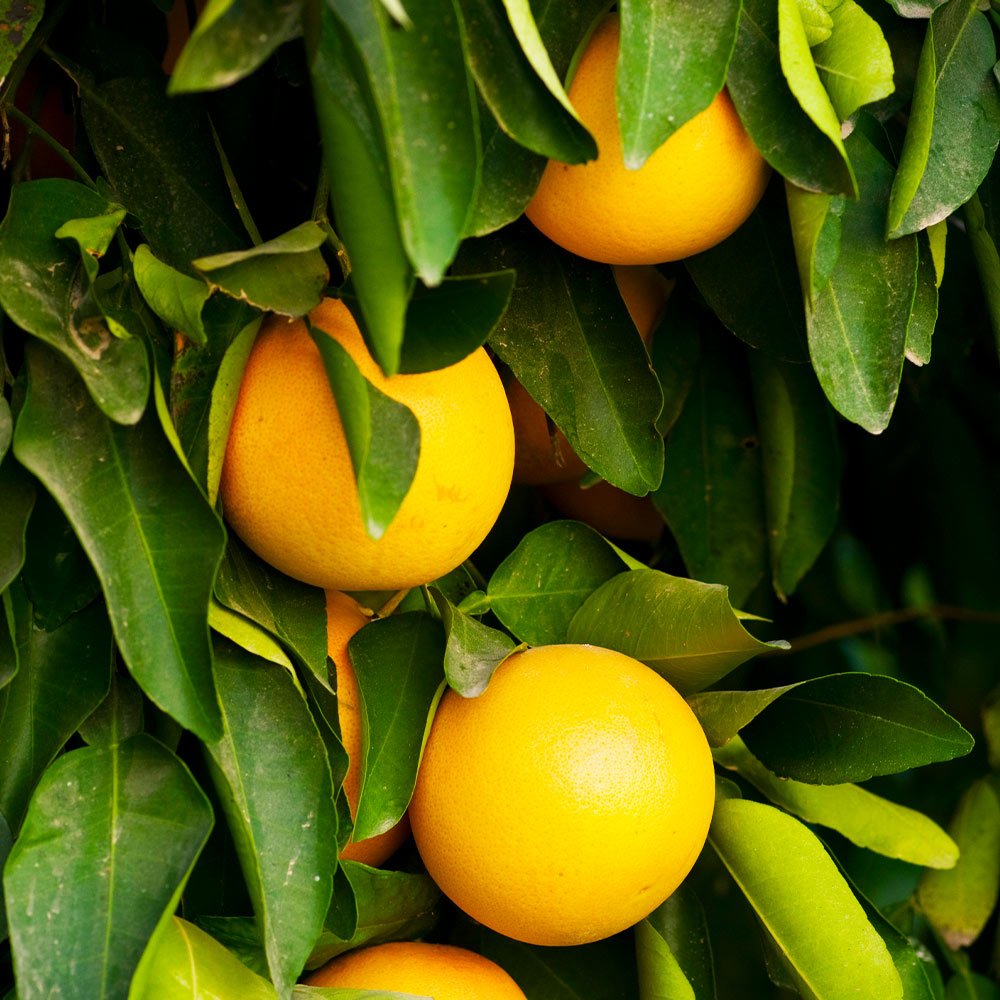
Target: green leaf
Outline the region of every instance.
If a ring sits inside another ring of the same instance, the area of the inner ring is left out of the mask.
[[[974,741],[957,722],[915,687],[887,676],[844,672],[816,678],[787,688],[740,730],[750,751],[779,776],[817,784],[863,781],[875,775],[892,774],[914,767],[962,756],[970,751]]]
[[[254,71],[283,43],[295,37],[301,32],[300,15],[302,3],[298,0],[213,0],[201,15],[175,65],[168,89],[171,94],[223,88],[231,85]]]
[[[350,256],[351,284],[357,293],[371,352],[388,376],[398,372],[406,309],[413,281],[397,219],[388,161],[374,96],[356,45],[328,3],[316,4],[321,21],[306,31],[307,42],[316,39],[310,55],[310,66],[320,132],[326,153],[324,160],[333,201],[337,208],[337,227]]]
[[[530,7],[523,0],[502,5],[491,0],[460,0],[468,49],[468,64],[484,101],[504,132],[522,146],[542,155],[568,163],[578,163],[597,158],[597,146],[571,106],[541,38]]]
[[[35,502],[36,492],[34,482],[23,466],[11,456],[0,462],[0,592],[4,591],[19,573],[24,563],[26,531]]]
[[[968,970],[964,970],[956,974],[949,979],[945,995],[945,1000],[998,1000],[1000,996],[1000,987],[996,983],[982,975]]]
[[[744,0],[738,35],[727,78],[727,87],[745,127],[764,158],[789,181],[805,190],[853,196],[857,188],[850,166],[841,151],[842,147],[824,134],[801,108],[783,76],[778,44],[779,33],[777,4],[770,0]]]
[[[952,868],[960,855],[957,845],[938,825],[920,812],[892,802],[854,784],[812,785],[777,776],[765,768],[748,750],[738,736],[713,754],[717,762],[735,771],[753,785],[773,802],[812,824],[820,824],[836,830],[857,845],[912,864],[941,869]]]
[[[612,269],[562,251],[531,228],[505,233],[503,241],[491,236],[470,247],[458,266],[464,272],[493,268],[515,267],[519,278],[506,314],[490,339],[490,345],[563,432],[576,453],[597,475],[620,488],[640,496],[658,485],[662,476],[662,441],[654,426],[663,401],[644,347],[615,284]]]
[[[140,291],[150,307],[173,331],[182,333],[196,344],[205,346],[207,338],[202,318],[202,311],[213,290],[205,281],[193,278],[169,266],[156,258],[147,244],[142,244],[136,250],[133,263],[133,272]]]
[[[420,450],[420,426],[410,410],[378,389],[362,374],[346,349],[331,336],[310,327],[310,334],[319,349],[337,406],[354,469],[362,518],[367,533],[376,540],[381,537],[395,516],[409,489],[416,471]]]
[[[665,403],[655,424],[658,432],[665,438],[678,419],[691,389],[700,362],[700,328],[703,317],[701,307],[676,289],[666,303],[662,318],[654,333],[650,353],[651,363],[660,384]]]
[[[840,469],[837,430],[832,413],[812,371],[806,366],[785,365],[755,351],[750,359],[755,408],[760,438],[766,518],[772,585],[781,599],[792,593],[825,546],[835,527],[838,508]]]
[[[116,746],[143,731],[144,719],[144,701],[141,689],[126,671],[112,673],[110,690],[106,696],[88,717],[80,725],[78,731],[81,738],[90,746]]]
[[[960,800],[948,829],[960,849],[958,863],[950,870],[924,872],[917,891],[917,901],[922,911],[950,948],[956,949],[970,945],[976,940],[987,922],[996,904],[1000,882],[1000,805],[995,786],[989,778],[982,778],[969,787]]]
[[[936,10],[929,21],[919,64],[910,119],[891,196],[886,227],[890,238],[916,232],[945,218],[974,194],[990,168],[1000,139],[1000,97],[993,71],[997,53],[989,21],[973,0],[951,0]]]
[[[540,526],[523,537],[514,550],[493,573],[488,585],[489,606],[499,620],[519,638],[533,646],[565,642],[572,618],[590,595],[601,585],[622,571],[623,564],[614,547],[592,528],[575,521],[555,521]]]
[[[0,811],[14,830],[19,827],[35,785],[71,736],[103,699],[109,687],[113,653],[112,638],[106,610],[99,601],[50,632],[38,627],[23,587],[15,583],[10,590],[9,614],[12,618],[19,667],[15,676],[0,691]]]
[[[116,747],[80,748],[64,756],[47,771],[33,799],[20,835],[7,862],[4,884],[15,969],[21,996],[60,995],[65,998],[124,997],[145,945],[163,915],[176,907],[181,890],[213,823],[208,801],[182,762],[150,736],[140,735]]]
[[[918,264],[915,295],[906,334],[905,353],[907,360],[916,365],[921,366],[930,362],[932,338],[938,315],[938,281],[933,248],[929,234],[932,230],[923,230],[918,235]],[[946,222],[935,224],[943,233]]]
[[[846,200],[842,197],[808,192],[786,181],[786,197],[803,298],[808,308],[827,284],[839,258],[842,232],[841,219]]]
[[[282,648],[265,630],[244,616],[230,610],[213,600],[209,605],[208,622],[211,628],[238,646],[260,658],[282,667],[294,674],[294,667]]]
[[[507,634],[490,627],[456,608],[438,588],[430,587],[430,592],[439,611],[447,637],[444,659],[444,670],[449,686],[466,698],[475,697],[484,692],[496,668],[519,647]]]
[[[13,420],[9,404],[5,396],[0,395],[0,462],[6,454],[11,442],[13,433]]]
[[[616,82],[616,101],[624,162],[628,169],[637,170],[682,125],[708,107],[722,87],[737,35],[742,0],[727,0],[706,6],[694,0],[683,0],[660,6],[626,0],[621,5],[621,37]]]
[[[683,885],[662,904],[634,928],[641,1000],[716,1000],[715,979],[707,924],[701,904],[690,888]]]
[[[761,690],[709,691],[692,694],[687,700],[697,716],[711,747],[722,747],[735,737],[738,732],[773,702],[797,685],[791,685]]]
[[[986,740],[988,757],[990,767],[995,770],[1000,770],[1000,688],[995,688],[987,698],[981,710],[981,717],[983,733]]]
[[[333,789],[326,752],[303,695],[290,673],[241,650],[226,640],[215,641],[215,679],[223,714],[224,737],[208,747],[214,764],[213,776],[237,849],[266,950],[271,975],[281,997],[288,997],[320,931],[330,903],[337,850]]]
[[[306,965],[307,969],[313,969],[354,948],[397,940],[405,940],[423,937],[437,922],[441,892],[428,876],[398,871],[384,871],[351,861],[342,861],[341,865],[353,891],[357,909],[357,918],[354,932],[349,939],[344,939],[327,929],[321,934]]]
[[[407,310],[405,335],[400,362],[400,372],[410,374],[440,369],[458,362],[484,344],[500,321],[509,304],[516,277],[512,270],[487,274],[445,278],[435,289],[417,285]]]
[[[725,587],[674,576],[649,568],[618,573],[589,596],[572,619],[566,641],[590,643],[630,655],[653,668],[684,694],[707,686],[766,649],[781,648],[785,644],[760,642],[746,631],[730,605]]]
[[[131,429],[117,426],[100,413],[71,369],[53,353],[30,343],[26,352],[29,376],[28,395],[16,429],[14,447],[17,458],[41,480],[66,514],[101,580],[117,642],[130,670],[153,701],[202,738],[216,739],[219,729],[219,713],[212,681],[206,617],[211,585],[225,543],[221,525],[173,453],[153,414]],[[171,501],[165,510],[162,498],[169,495]]]
[[[841,414],[876,435],[886,428],[896,401],[904,357],[906,333],[914,297],[918,257],[915,238],[885,242],[882,222],[893,170],[858,127],[846,142],[861,179],[858,201],[845,203],[840,223],[842,232],[839,255],[828,281],[806,309],[811,360],[828,399]]]
[[[320,247],[327,239],[326,231],[316,222],[306,222],[279,236],[246,250],[222,253],[196,259],[192,263],[211,285],[236,299],[247,302],[255,308],[296,318],[305,314],[320,303],[329,275]]]
[[[349,654],[357,678],[362,704],[362,777],[353,835],[356,842],[384,832],[396,824],[407,808],[415,782],[423,738],[438,691],[442,688],[445,638],[439,622],[426,613],[414,612],[377,620],[359,631],[348,643]]]
[[[685,267],[712,310],[726,327],[751,346],[781,360],[800,362],[808,360],[808,348],[801,293],[795,281],[794,247],[789,237],[789,220],[779,183],[770,186],[750,217],[736,232],[713,248],[685,260]]]
[[[867,1000],[903,1000],[902,984],[887,948],[819,840],[798,820],[768,805],[741,799],[724,799],[717,802],[708,839],[753,908],[764,929],[785,962],[804,995],[833,1000],[849,996]]]
[[[362,58],[389,153],[388,165],[402,240],[415,271],[428,285],[438,285],[456,252],[474,204],[479,178],[479,132],[473,85],[465,67],[461,22],[454,3],[440,0],[407,0],[407,12],[414,25],[408,32],[395,29],[385,11],[375,4],[358,4],[350,0],[331,0],[332,7],[350,34]]]
[[[0,35],[0,78],[7,76],[15,60],[30,39],[41,20],[44,10],[44,3],[26,3],[21,0],[6,0],[0,7],[0,23],[5,24],[5,30]]]
[[[97,193],[72,180],[52,179],[14,185],[7,213],[0,227],[0,303],[14,322],[61,352],[81,374],[93,399],[110,418],[122,424],[136,424],[144,410],[149,388],[149,373],[145,350],[138,339],[120,340],[112,334],[103,320],[77,321],[72,304],[81,294],[85,278],[78,248],[54,234],[68,220],[101,217],[117,218],[119,209]]]
[[[697,579],[727,585],[736,605],[745,601],[763,575],[767,564],[761,458],[750,384],[746,374],[742,347],[725,334],[706,327],[701,333],[701,361],[683,409],[667,440],[662,484],[652,497],[678,544],[688,572]]]

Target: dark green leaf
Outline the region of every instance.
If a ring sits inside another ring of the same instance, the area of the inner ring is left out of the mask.
[[[336,339],[310,327],[310,334],[319,349],[337,406],[354,469],[362,520],[367,533],[374,539],[380,538],[395,516],[409,489],[416,471],[420,450],[420,426],[410,410],[381,391],[363,376],[348,352]]]
[[[438,588],[432,587],[430,592],[440,613],[447,637],[444,661],[445,675],[449,685],[464,697],[475,697],[485,691],[494,671],[516,648],[516,643],[506,634],[490,627],[456,608]]]
[[[100,601],[85,611],[74,615],[54,631],[44,631],[33,621],[32,610],[22,587],[16,584],[9,591],[19,666],[18,672],[0,692],[0,811],[15,831],[19,826],[36,784],[65,743],[102,700],[108,690],[112,666],[113,644],[106,610]]]
[[[636,950],[641,1000],[716,1000],[715,979],[707,924],[701,904],[690,888],[684,884],[635,928]]]
[[[225,4],[215,4],[211,15],[200,18],[175,65],[169,86],[170,93],[175,94],[192,91],[218,89],[233,84],[258,68],[279,45],[295,37],[301,32],[300,17],[302,2],[298,0],[232,0]]]
[[[681,413],[697,372],[700,359],[700,323],[702,310],[687,296],[675,291],[667,301],[661,320],[654,333],[650,353],[651,363],[659,381],[664,399],[664,404],[656,423],[657,431],[666,438]]]
[[[357,633],[347,645],[356,676],[362,701],[362,773],[359,800],[355,817],[354,840],[359,841],[387,831],[399,821],[408,806],[415,781],[425,727],[437,692],[442,685],[445,638],[440,624],[427,613],[415,612],[377,620]]]
[[[26,530],[36,497],[36,491],[33,479],[11,455],[0,463],[0,593],[4,590],[19,573],[24,563]]]
[[[515,273],[509,270],[488,274],[446,278],[435,288],[417,285],[407,310],[405,336],[400,363],[400,373],[418,373],[444,368],[461,360],[486,342],[507,309],[515,283]]]
[[[67,754],[48,770],[33,799],[22,830],[8,860],[4,882],[16,974],[21,996],[61,995],[69,1000],[127,996],[130,982],[147,941],[166,911],[171,912],[213,822],[210,805],[184,765],[152,737],[140,735],[116,747],[82,748]]]
[[[916,291],[907,329],[905,351],[907,360],[919,366],[930,362],[932,337],[938,316],[938,279],[931,242],[928,234],[929,230],[923,230],[918,236],[918,263]],[[938,223],[942,228],[946,223]]]
[[[66,514],[100,578],[119,647],[130,669],[146,693],[162,708],[202,738],[215,739],[219,730],[219,713],[212,682],[206,616],[211,586],[225,541],[221,525],[173,453],[153,415],[132,428],[118,427],[100,413],[71,369],[51,351],[28,344],[29,390],[17,427],[14,448],[19,460],[38,476]]]
[[[885,241],[883,219],[893,170],[858,127],[847,140],[847,147],[858,169],[860,188],[858,202],[845,202],[841,222],[840,252],[828,282],[806,308],[811,360],[828,399],[839,412],[875,435],[886,428],[895,404],[904,360],[906,332],[915,293],[918,256],[916,238]]]
[[[79,726],[79,735],[89,746],[116,746],[143,731],[144,720],[144,703],[141,689],[127,673],[120,671],[112,675],[110,691],[97,707]]]
[[[247,302],[256,308],[296,318],[308,312],[320,303],[329,275],[320,247],[327,239],[326,231],[316,222],[307,222],[273,239],[247,250],[222,253],[194,260],[193,264],[211,285],[238,300]]]
[[[0,813],[0,871],[5,864],[13,844],[13,836],[6,819]],[[7,940],[8,932],[6,913],[3,897],[3,888],[0,884],[0,942]]]
[[[705,6],[696,0],[682,0],[662,5],[625,0],[621,5],[621,40],[616,82],[616,97],[624,163],[630,169],[639,169],[666,140],[692,117],[707,108],[723,85],[736,40],[742,0],[730,0]]]
[[[970,751],[974,741],[958,723],[916,688],[887,676],[849,673],[816,678],[788,688],[740,731],[750,751],[777,775],[819,785],[858,781],[964,755]]]
[[[22,0],[6,0],[0,7],[0,20],[6,28],[0,34],[0,78],[6,77],[18,55],[32,36],[42,17],[45,8],[43,3],[26,3]]]
[[[650,568],[621,572],[596,589],[584,602],[571,621],[567,636],[569,642],[591,643],[631,655],[653,668],[684,694],[707,686],[766,649],[779,648],[786,644],[760,642],[746,631],[729,603],[725,587],[672,576]]]
[[[357,293],[372,354],[388,376],[398,372],[406,309],[413,281],[398,225],[386,151],[373,95],[359,51],[342,23],[327,3],[316,4],[321,20],[306,31],[307,40],[316,39],[310,58],[314,97],[325,154],[324,160],[337,217],[337,227],[350,256],[351,284]]]
[[[778,7],[772,0],[744,0],[738,36],[727,79],[727,86],[745,127],[762,155],[776,170],[793,183],[807,190],[853,196],[855,185],[850,168],[834,143],[817,128],[796,101],[783,76],[778,48]]]
[[[792,685],[761,690],[713,691],[695,693],[688,698],[688,702],[697,715],[711,747],[724,747],[747,724],[778,698],[796,686]]]
[[[961,850],[957,864],[950,870],[925,872],[918,887],[917,900],[922,911],[950,948],[956,949],[970,945],[978,938],[995,907],[1000,886],[1000,805],[995,786],[988,777],[974,783],[963,795],[949,826],[949,832]]]
[[[150,307],[173,331],[179,332],[201,347],[208,342],[202,318],[202,311],[212,292],[211,287],[204,281],[180,272],[159,260],[155,257],[147,244],[141,244],[134,255],[133,268],[137,285]]]
[[[949,979],[945,995],[945,1000],[1000,1000],[1000,986],[984,976],[969,970],[965,970],[956,974]]]
[[[534,646],[565,642],[572,617],[589,596],[601,585],[623,570],[622,561],[614,548],[592,528],[575,521],[556,521],[540,526],[526,535],[492,575],[488,587],[490,607],[500,621],[522,640]]]
[[[0,395],[0,462],[9,448],[12,439],[13,429],[13,420],[9,404],[5,396]]]
[[[208,747],[215,765],[213,776],[234,838],[266,950],[270,971],[280,996],[287,998],[323,925],[331,897],[337,845],[333,789],[325,749],[303,695],[288,671],[251,655],[223,639],[215,642],[215,679],[223,714],[224,737]]]
[[[989,22],[973,0],[951,0],[935,11],[929,22],[921,55],[909,124],[896,177],[893,183],[886,226],[890,238],[917,231],[941,220],[973,195],[990,168],[1000,139],[1000,95],[993,72],[997,52]]]
[[[17,646],[15,636],[16,623],[14,615],[11,590],[9,588],[0,593],[0,699],[5,698],[4,689],[16,675],[19,667]]]
[[[825,546],[835,526],[838,508],[840,469],[837,430],[833,415],[810,367],[786,365],[755,351],[750,360],[757,423],[760,436],[767,534],[770,556],[772,586],[782,600],[793,591]]]
[[[734,604],[745,601],[765,572],[767,560],[760,444],[742,349],[727,334],[703,328],[701,339],[701,360],[684,407],[667,440],[662,486],[651,496],[678,543],[687,571],[697,579],[727,585]]]
[[[903,1000],[902,985],[889,952],[820,841],[798,820],[768,805],[741,799],[717,800],[709,840],[747,898],[802,995],[828,1000],[849,996],[867,1000]]]
[[[78,248],[53,234],[68,220],[114,215],[119,209],[100,195],[74,181],[52,179],[14,185],[7,214],[0,226],[0,302],[7,313],[20,326],[60,351],[81,374],[92,397],[106,415],[119,423],[134,424],[144,411],[149,388],[149,375],[145,349],[138,339],[119,340],[100,317],[78,322],[73,307],[82,296],[87,282]]]

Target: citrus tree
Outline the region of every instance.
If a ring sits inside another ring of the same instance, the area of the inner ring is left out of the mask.
[[[442,944],[447,967],[486,970],[482,996],[536,1000],[661,1000],[783,996],[923,1000],[997,998],[994,909],[1000,880],[1000,707],[997,697],[1000,279],[996,12],[976,0],[621,0],[215,0],[2,0],[0,97],[8,203],[0,231],[0,860],[0,995],[11,998],[365,998],[446,995],[426,982],[308,978],[329,960],[390,941]],[[544,693],[499,703],[524,663],[546,663]],[[573,672],[593,656],[619,665],[607,683]],[[658,763],[640,773],[618,766],[642,740]],[[562,726],[587,767],[567,772]],[[614,732],[600,727],[621,698],[632,701]],[[389,966],[427,965],[408,945]],[[551,810],[562,796],[580,821]]]

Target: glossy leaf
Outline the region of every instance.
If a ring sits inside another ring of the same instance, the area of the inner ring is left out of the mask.
[[[759,690],[713,691],[700,692],[689,696],[688,701],[697,716],[711,747],[723,747],[736,736],[739,731],[778,698],[796,686],[792,685]]]
[[[260,658],[282,667],[293,673],[294,669],[291,661],[280,646],[265,630],[248,619],[213,600],[209,605],[208,622],[212,629],[246,651]]]
[[[36,491],[32,478],[12,455],[0,462],[0,592],[6,589],[21,570],[25,555],[25,533],[35,501]]]
[[[213,512],[177,460],[152,414],[134,428],[120,428],[101,414],[69,367],[47,349],[28,345],[29,392],[16,429],[14,449],[19,459],[40,479],[65,512],[100,578],[117,641],[129,668],[149,696],[187,728],[204,738],[215,738],[220,722],[212,681],[206,617],[210,588],[223,547],[223,531]]]
[[[938,281],[932,245],[928,235],[929,229],[918,234],[918,265],[916,291],[907,329],[905,352],[907,360],[919,366],[930,362],[932,338],[938,315]]]
[[[949,979],[945,993],[945,1000],[1000,1000],[1000,987],[993,980],[967,969],[958,972]]]
[[[143,731],[144,719],[144,701],[141,689],[125,671],[112,673],[111,686],[106,696],[79,727],[78,731],[81,738],[90,746],[116,746]]]
[[[320,249],[328,235],[317,222],[306,222],[275,238],[246,250],[226,252],[196,259],[193,264],[212,287],[264,311],[295,317],[303,315],[319,304],[330,274]]]
[[[165,911],[171,911],[212,825],[211,807],[185,766],[168,750],[149,736],[140,735],[116,747],[82,748],[65,755],[48,770],[33,799],[23,827],[6,866],[4,883],[19,996],[24,1000],[59,994],[69,1000],[127,996],[129,984],[146,944]],[[46,920],[31,919],[39,911],[46,912]]]
[[[780,599],[792,593],[825,546],[835,526],[838,511],[840,468],[837,428],[832,413],[812,371],[807,366],[794,366],[771,360],[757,351],[750,356],[755,409],[760,437],[766,521],[772,584]]]
[[[437,692],[442,685],[445,638],[439,622],[426,613],[414,612],[378,620],[358,632],[347,645],[358,682],[362,706],[362,744],[361,785],[354,826],[354,839],[358,841],[387,831],[400,819],[408,806],[415,781],[424,733]]]
[[[888,425],[897,396],[905,350],[906,333],[916,285],[917,247],[915,238],[885,242],[882,221],[893,170],[858,127],[847,140],[847,147],[858,168],[860,191],[858,202],[845,202],[841,222],[840,253],[827,283],[806,308],[811,360],[828,399],[839,412],[875,435]]]
[[[324,745],[308,710],[304,696],[287,670],[263,661],[223,639],[215,642],[215,681],[223,714],[224,737],[208,747],[215,766],[212,773],[233,835],[266,950],[271,975],[281,997],[288,996],[323,925],[331,897],[336,859],[336,819],[331,778]]]
[[[199,19],[177,61],[169,83],[169,92],[173,94],[202,90],[211,90],[229,86],[251,73],[263,63],[279,45],[297,36],[301,32],[300,18],[302,0],[214,0]]]
[[[1000,805],[995,786],[987,777],[975,782],[963,795],[949,826],[949,831],[961,852],[957,863],[952,870],[925,872],[918,887],[917,900],[922,911],[950,948],[956,949],[970,945],[976,940],[986,924],[996,904],[1000,882]]]
[[[708,106],[722,87],[736,39],[742,0],[727,0],[707,6],[692,0],[656,5],[627,0],[621,4],[621,39],[616,84],[616,100],[625,166],[636,170],[681,126]]]
[[[714,754],[716,760],[724,766],[734,770],[753,785],[773,802],[812,824],[820,824],[836,830],[857,845],[912,864],[941,869],[952,868],[959,856],[957,845],[937,824],[916,810],[894,803],[854,784],[813,785],[778,777],[764,767],[748,750],[737,736]]]
[[[41,20],[44,10],[44,4],[27,4],[17,0],[8,0],[0,5],[0,21],[6,25],[6,30],[0,33],[0,77],[6,77],[18,55],[30,39]]]
[[[641,1000],[716,1000],[715,982],[708,928],[701,905],[691,889],[683,884],[660,906],[634,927]]]
[[[503,561],[490,578],[488,592],[490,607],[500,621],[519,638],[533,646],[565,642],[572,618],[589,596],[601,585],[622,571],[623,563],[613,547],[592,528],[575,521],[556,521],[540,526],[524,536],[510,555]]]
[[[990,23],[973,0],[951,0],[936,10],[929,22],[919,62],[911,115],[890,200],[886,227],[890,238],[916,232],[942,220],[974,194],[991,166],[1000,138],[1000,96],[993,70],[997,55]]]
[[[593,592],[574,615],[567,636],[568,641],[590,643],[623,652],[649,665],[684,694],[707,686],[766,649],[778,648],[786,644],[760,642],[745,630],[730,604],[725,587],[640,568],[617,574]]]
[[[416,471],[420,450],[420,425],[410,410],[384,393],[365,378],[345,348],[331,336],[310,329],[310,333],[319,350],[337,405],[353,466],[360,504],[361,517],[368,535],[375,539],[380,538],[393,520],[409,489]]]
[[[708,840],[734,878],[800,987],[821,1000],[838,1000],[847,996],[872,1000],[903,1000],[902,984],[888,950],[819,840],[798,820],[770,806],[746,800],[726,799],[717,802]]]
[[[846,672],[820,677],[791,686],[739,731],[751,752],[779,776],[822,785],[858,781],[964,755],[970,751],[974,741],[961,726],[918,689],[888,676]]]
[[[406,309],[413,281],[396,216],[388,158],[373,95],[359,52],[340,19],[326,3],[318,5],[320,23],[306,29],[307,40],[316,39],[310,53],[310,67],[321,138],[328,153],[324,158],[332,199],[337,206],[337,228],[350,256],[351,283],[358,296],[366,333],[374,356],[388,376],[398,372]]]
[[[107,215],[118,219],[119,206],[73,180],[51,179],[14,185],[6,215],[0,227],[0,305],[18,325],[48,343],[69,360],[84,379],[91,396],[105,414],[121,424],[135,424],[144,410],[149,388],[149,375],[144,346],[138,339],[121,340],[112,335],[105,322],[97,319],[78,323],[71,303],[82,294],[86,278],[78,249],[71,241],[56,239],[56,230],[69,220]]]
[[[212,292],[211,287],[204,281],[181,272],[157,259],[147,244],[142,244],[136,250],[133,263],[133,272],[139,289],[151,308],[172,330],[182,333],[196,344],[203,345],[208,341],[202,318],[202,311]]]
[[[663,392],[664,404],[656,423],[657,430],[664,438],[676,423],[693,384],[700,360],[700,329],[703,317],[701,308],[677,289],[668,299],[661,320],[654,333],[650,353],[651,362]]]

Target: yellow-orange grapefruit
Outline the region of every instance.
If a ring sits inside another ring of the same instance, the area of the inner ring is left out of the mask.
[[[313,326],[341,343],[374,387],[412,410],[421,430],[420,452],[414,481],[393,521],[378,541],[368,535],[363,524],[352,465],[340,419],[319,352],[303,321],[267,320],[254,344],[242,382],[222,469],[221,492],[226,518],[244,541],[265,560],[292,577],[329,590],[396,590],[425,583],[450,571],[468,557],[492,527],[506,497],[511,479],[514,447],[510,412],[500,377],[482,348],[452,366],[427,373],[385,377],[369,354],[350,312],[339,300],[327,299],[309,315]]]
[[[353,598],[338,591],[326,591],[328,654],[336,666],[337,709],[342,741],[349,758],[349,766],[343,782],[343,788],[353,819],[356,813],[360,790],[362,731],[359,688],[347,647],[349,639],[370,621]],[[386,832],[358,842],[350,841],[339,855],[342,859],[358,861],[371,866],[378,866],[396,851],[410,833],[408,818],[405,813],[400,822]]]
[[[388,991],[441,1000],[526,1000],[524,994],[509,975],[499,966],[482,956],[468,950],[447,945],[412,942],[393,942],[352,951],[329,962],[306,980],[308,985],[348,989]]]
[[[569,99],[598,144],[598,159],[578,166],[550,161],[525,214],[548,237],[567,250],[589,259],[621,264],[648,264],[676,260],[704,251],[725,239],[747,219],[762,195],[771,171],[747,134],[727,92],[723,89],[708,107],[677,130],[637,171],[624,166],[615,99],[615,77],[620,29],[617,15],[609,15],[596,30],[581,58],[569,90]]]
[[[502,934],[534,944],[575,945],[609,936],[641,920],[675,890],[692,866],[705,842],[714,803],[714,771],[706,738],[690,707],[669,683],[645,665],[623,654],[587,645],[553,645],[517,653],[500,665],[483,695],[468,700],[449,690],[442,700],[432,726],[409,811],[414,837],[429,873],[445,893],[472,917]]]

